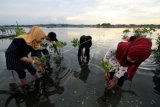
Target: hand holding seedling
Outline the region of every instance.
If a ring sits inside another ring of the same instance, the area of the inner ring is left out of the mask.
[[[114,76],[114,77],[111,81],[110,78],[110,72],[111,72],[113,68],[111,64],[110,64],[106,61],[103,60],[103,58],[100,62],[101,66],[104,68],[105,72],[104,77],[107,82],[108,80],[107,85],[107,89],[111,89],[117,84],[118,78]]]
[[[48,56],[46,55],[44,56],[40,57],[42,58],[34,57],[34,64],[37,65],[38,69],[41,71],[45,71],[45,64],[44,63],[48,60]]]
[[[115,77],[111,80],[107,82],[107,89],[111,89],[117,84],[118,80],[118,78],[114,76]]]

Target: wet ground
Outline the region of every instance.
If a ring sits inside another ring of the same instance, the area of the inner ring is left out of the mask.
[[[103,41],[98,43],[95,39],[92,44],[94,44],[91,49],[91,56],[90,63],[87,65],[80,66],[77,60],[77,48],[73,48],[70,44],[63,48],[63,58],[60,57],[53,53],[51,53],[51,57],[50,62],[53,69],[49,77],[54,81],[58,81],[58,85],[62,90],[57,89],[54,87],[50,87],[55,89],[55,91],[46,95],[46,98],[41,98],[35,94],[21,95],[15,95],[11,97],[11,94],[0,91],[0,107],[15,107],[159,107],[160,103],[160,71],[157,65],[151,63],[153,59],[152,56],[143,63],[138,70],[136,75],[132,81],[126,81],[122,91],[120,91],[116,88],[111,91],[107,93],[107,99],[104,101],[103,99],[105,86],[105,82],[103,76],[104,70],[99,66],[99,62],[103,57],[105,53],[105,48],[109,48],[104,45],[106,45]],[[0,82],[1,80],[0,86],[0,90],[9,91],[9,83],[14,83],[20,84],[16,73],[14,73],[15,81],[13,77],[11,71],[6,70],[4,52],[6,47],[4,45],[4,48],[0,50]],[[29,82],[35,79],[27,72],[27,78]],[[4,41],[9,44],[9,39]]]

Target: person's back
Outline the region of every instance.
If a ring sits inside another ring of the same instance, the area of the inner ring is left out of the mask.
[[[84,59],[86,59],[86,64],[88,64],[90,57],[90,48],[92,44],[92,40],[91,42],[92,38],[91,36],[87,36],[83,35],[80,37],[79,44],[78,56],[78,60],[81,65],[83,61],[84,63]],[[85,52],[83,52],[83,49],[85,49]]]
[[[80,48],[81,47],[85,47],[86,36],[84,35],[83,34],[80,38],[79,43]]]
[[[91,47],[92,45],[92,37],[90,36],[86,36],[86,44],[85,42],[86,47]]]

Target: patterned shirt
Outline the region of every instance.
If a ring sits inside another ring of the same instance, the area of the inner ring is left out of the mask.
[[[114,75],[119,78],[123,76],[125,72],[127,72],[128,67],[124,67],[120,65],[116,58],[116,52],[118,44],[117,42],[117,44],[109,49],[106,53],[104,57],[104,60],[109,62],[113,67],[114,71],[115,69],[115,74]]]

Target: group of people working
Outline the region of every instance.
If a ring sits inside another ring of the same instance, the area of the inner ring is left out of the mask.
[[[41,55],[42,51],[44,55],[49,55],[49,53],[46,47],[48,43],[54,41],[58,41],[54,32],[50,32],[47,36],[41,28],[36,26],[33,26],[29,31],[29,32],[19,36],[13,39],[13,40],[6,51],[5,55],[6,57],[6,61],[7,69],[16,71],[20,79],[22,87],[27,85],[26,74],[25,70],[27,69],[37,80],[41,77],[37,71],[33,66],[33,64],[37,66],[42,72],[44,69],[41,62],[36,59],[35,57],[41,57]],[[107,51],[105,55],[104,60],[108,61],[113,67],[113,71],[106,74],[105,73],[105,78],[107,82],[107,89],[111,89],[117,85],[121,88],[123,85],[124,81],[128,79],[131,80],[134,76],[136,72],[136,71],[141,63],[150,56],[152,43],[150,39],[141,37],[135,38],[137,37],[131,37],[130,39],[118,43]],[[80,65],[84,64],[88,64],[90,57],[90,48],[92,45],[92,38],[93,37],[84,35],[80,37],[79,43],[78,56],[78,60]],[[31,55],[32,57],[27,56],[29,53],[33,53]],[[49,63],[48,61],[48,66],[50,67]],[[57,53],[58,55],[58,50]]]

